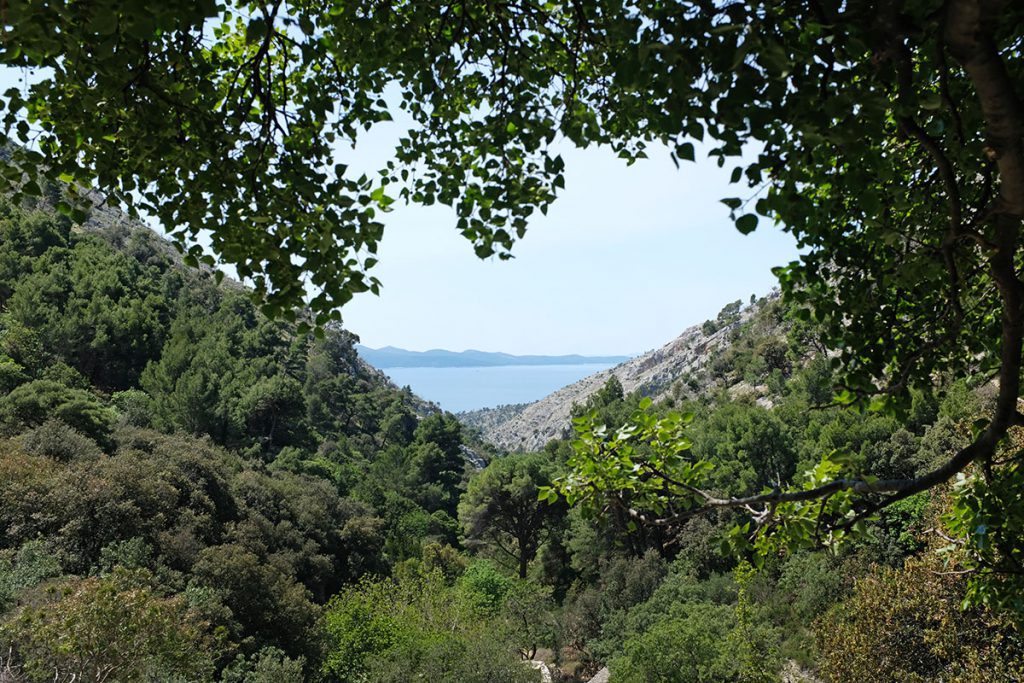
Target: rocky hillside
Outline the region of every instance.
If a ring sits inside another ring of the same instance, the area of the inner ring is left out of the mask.
[[[611,376],[616,376],[626,393],[638,391],[657,400],[670,395],[681,396],[707,392],[719,386],[733,393],[751,393],[764,403],[769,390],[757,377],[748,378],[730,370],[728,349],[740,343],[751,346],[782,335],[781,308],[778,291],[747,306],[738,301],[724,307],[716,319],[688,328],[678,337],[661,348],[649,351],[610,369],[596,373],[561,389],[534,403],[480,410],[459,414],[460,419],[480,432],[482,438],[504,449],[529,451],[541,449],[549,440],[567,435],[570,428],[570,413],[574,405],[583,403],[592,394],[601,389]]]

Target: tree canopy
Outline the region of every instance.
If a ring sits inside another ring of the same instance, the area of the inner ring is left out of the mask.
[[[465,528],[467,542],[493,547],[501,559],[511,559],[521,579],[526,578],[529,565],[534,558],[550,527],[564,516],[564,510],[557,506],[547,505],[538,500],[538,486],[549,486],[554,468],[549,458],[541,454],[511,455],[495,460],[477,476],[471,480],[459,509],[459,516]]]

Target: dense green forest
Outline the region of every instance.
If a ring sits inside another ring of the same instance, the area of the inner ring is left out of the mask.
[[[501,453],[473,443],[491,462],[478,472],[462,451],[470,438],[457,421],[394,387],[356,357],[353,335],[334,325],[319,336],[262,316],[241,286],[180,265],[174,251],[153,232],[118,221],[83,228],[46,206],[3,203],[0,211],[0,670],[14,681],[538,681],[541,674],[523,661],[545,660],[555,680],[583,681],[607,664],[615,681],[1004,681],[1024,676],[1024,644],[1009,613],[962,605],[970,587],[958,561],[950,487],[923,492],[885,509],[861,538],[828,551],[782,550],[772,554],[738,555],[720,547],[741,514],[730,509],[670,526],[640,523],[611,509],[604,515],[539,499],[539,491],[566,474],[575,449],[570,440],[553,441],[540,453]],[[826,407],[834,386],[830,360],[814,343],[816,325],[777,299],[761,299],[748,323],[725,322],[735,341],[708,364],[713,376],[768,387],[768,400],[680,380],[667,401],[653,407],[612,381],[573,414],[614,430],[643,414],[691,413],[692,451],[713,465],[709,486],[741,495],[792,484],[829,452],[842,452],[854,468],[891,478],[927,471],[971,438],[972,420],[992,399],[988,387],[954,383],[935,393],[916,393],[905,416]]]
[[[338,657],[339,644],[323,638],[324,605],[344,587],[430,556],[442,560],[459,539],[457,508],[466,468],[458,423],[450,415],[416,413],[423,404],[356,359],[353,336],[334,326],[320,339],[259,315],[246,291],[179,265],[166,244],[148,230],[115,225],[83,230],[53,212],[3,204],[0,222],[0,453],[0,608],[4,610],[3,641],[14,645],[13,660],[30,678],[77,675],[88,680],[209,680],[216,672],[226,680],[249,680],[257,669],[268,681],[311,676]]]
[[[0,98],[0,194],[14,196],[0,210],[0,678],[15,681],[537,681],[545,675],[524,660],[548,661],[553,679],[582,680],[606,664],[614,681],[1012,681],[1024,678],[1020,623],[1024,605],[1024,4],[1005,0],[869,0],[382,2],[371,1],[7,0],[0,5],[0,64],[19,79]],[[658,405],[611,382],[575,411],[577,434],[532,453],[499,453],[359,362],[340,312],[355,295],[381,290],[374,271],[386,213],[396,201],[443,206],[478,258],[508,259],[538,213],[546,213],[567,185],[563,147],[604,147],[631,164],[657,150],[679,165],[703,155],[731,174],[722,212],[744,235],[769,224],[793,236],[800,255],[775,271],[784,303],[767,301],[740,324],[731,305],[704,330],[734,336],[728,349],[708,360],[719,384],[686,378]],[[363,159],[365,132],[401,117],[401,131],[387,160]],[[107,220],[119,209],[155,220],[178,250],[119,219],[87,222],[97,202]],[[211,270],[229,264],[251,292]],[[467,463],[467,445],[487,456],[480,471]]]

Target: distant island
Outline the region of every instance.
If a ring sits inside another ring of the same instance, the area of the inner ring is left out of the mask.
[[[572,365],[595,364],[617,364],[628,360],[630,356],[584,356],[575,354],[555,356],[533,355],[514,355],[505,353],[470,350],[459,352],[437,349],[419,352],[388,346],[376,349],[356,344],[356,349],[360,357],[369,364],[379,369],[403,367],[485,367],[508,366]]]

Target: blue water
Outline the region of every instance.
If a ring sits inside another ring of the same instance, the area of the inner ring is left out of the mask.
[[[410,386],[417,395],[440,405],[443,409],[454,412],[508,404],[532,402],[578,380],[612,366],[608,364],[580,364],[574,365],[505,366],[433,368],[387,368],[382,370],[399,386]]]

